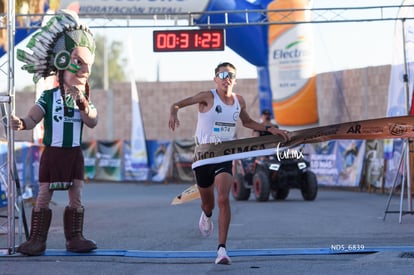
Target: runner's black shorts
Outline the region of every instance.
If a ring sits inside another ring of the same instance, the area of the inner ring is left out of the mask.
[[[232,176],[232,161],[229,161],[220,163],[213,164],[209,164],[201,166],[194,168],[195,175],[196,177],[197,185],[203,188],[206,188],[211,186],[214,182],[215,177],[219,174],[225,172],[223,173],[228,173]]]

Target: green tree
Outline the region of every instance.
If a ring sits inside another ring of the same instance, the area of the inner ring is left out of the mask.
[[[92,89],[100,89],[104,88],[104,73],[105,68],[104,64],[107,59],[107,70],[108,86],[111,87],[112,83],[117,82],[121,82],[125,80],[125,74],[124,69],[126,66],[126,58],[121,58],[121,54],[123,50],[123,46],[122,42],[118,41],[113,41],[108,45],[108,40],[105,36],[97,35],[95,37],[96,45],[95,60],[89,80],[90,85]],[[105,45],[106,47],[106,52],[107,58],[105,58]]]

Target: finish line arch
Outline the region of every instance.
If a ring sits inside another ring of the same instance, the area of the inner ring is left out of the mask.
[[[266,40],[262,36],[267,36],[266,28],[268,28],[268,22],[266,22],[266,17],[263,8],[258,3],[263,4],[272,2],[270,1],[226,1],[222,1],[216,0],[214,1],[209,1],[204,10],[198,14],[194,13],[195,17],[191,17],[193,22],[191,25],[195,26],[206,27],[210,24],[220,24],[227,29],[228,37],[232,37],[231,33],[235,31],[234,37],[238,38],[239,42],[232,45],[229,38],[227,45],[230,47],[251,63],[257,66],[259,74],[259,82],[263,79],[265,83],[269,83],[269,74],[266,70],[267,62],[267,56],[260,49],[268,47],[266,44]],[[266,58],[256,60],[255,56],[248,55],[250,51],[251,47],[247,49],[237,49],[237,47],[242,45],[245,40],[243,40],[243,33],[236,33],[237,29],[245,29],[250,28],[257,30],[248,36],[253,38],[250,41],[260,41],[264,43],[254,43],[254,47],[259,49],[255,54],[262,54]],[[211,20],[215,11],[220,11],[220,7],[227,9],[227,7],[222,7],[223,3],[231,2],[237,9],[246,6],[249,14],[248,18],[248,22],[246,22],[246,17],[241,15],[247,13],[239,11],[237,16],[226,12],[221,12],[222,16],[227,14],[227,19],[218,16],[217,22]],[[269,106],[266,100],[271,100],[271,91],[269,91],[269,85],[259,85],[260,105],[263,108]],[[19,29],[16,33],[16,42],[19,42],[19,37],[24,38],[36,29]],[[157,1],[147,1],[147,3],[161,3],[172,2],[183,3],[187,1],[163,1],[161,0]],[[168,12],[173,11],[172,9],[168,10],[161,8],[160,10],[152,9],[153,12]],[[4,54],[5,52],[4,48],[0,48],[0,56]],[[144,14],[144,18],[150,18],[150,14]],[[38,24],[34,24],[31,27],[41,26]],[[243,51],[246,51],[247,56],[244,56]],[[211,15],[204,15],[210,11]],[[84,4],[89,1],[82,1],[82,4]],[[257,63],[258,60],[265,63]],[[394,20],[397,18],[387,19],[390,20]],[[230,18],[230,22],[225,22]],[[123,1],[115,1],[118,3]],[[132,1],[124,1],[128,3]],[[257,10],[257,14],[253,11]],[[235,24],[230,26],[230,23]],[[187,12],[184,13],[188,16]],[[60,1],[63,3],[66,1]],[[242,6],[238,6],[239,3]],[[175,13],[178,10],[174,10]]]
[[[243,0],[202,0],[198,1],[182,0],[174,0],[120,1],[94,1],[90,0],[78,1],[65,0],[57,1],[50,0],[44,7],[45,14],[49,9],[67,8],[77,11],[80,17],[103,18],[117,18],[154,19],[154,17],[168,17],[176,19],[188,19],[189,25],[206,29],[210,24],[214,25],[221,24],[226,30],[226,45],[248,62],[257,67],[258,77],[258,94],[260,109],[274,109],[275,94],[272,90],[272,81],[279,81],[279,78],[273,79],[269,71],[269,45],[268,36],[269,28],[268,24],[260,24],[269,20],[266,11],[272,0],[251,1]],[[30,29],[17,29],[15,40],[17,44],[41,26],[41,20],[30,21]],[[23,19],[22,15],[17,15],[18,22],[24,22],[21,27],[27,27],[27,21]],[[315,103],[312,107],[317,114],[316,97],[316,88],[313,99]],[[309,0],[294,0],[302,5],[309,2]],[[4,46],[0,50],[0,56],[5,53]],[[303,13],[304,7],[298,6],[303,9],[295,12]],[[282,100],[291,100],[283,95]],[[234,26],[226,26],[230,21]],[[317,123],[316,116],[312,122]],[[276,2],[284,1],[291,2],[293,1],[280,0]],[[240,11],[249,11],[246,14]],[[299,108],[295,113],[303,108]],[[287,116],[292,117],[292,113]]]

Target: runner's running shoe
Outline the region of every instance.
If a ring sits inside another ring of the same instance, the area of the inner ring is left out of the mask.
[[[202,236],[206,237],[210,235],[212,233],[213,229],[213,223],[211,219],[211,217],[207,217],[204,212],[203,210],[202,212],[199,221],[199,228],[202,235]]]
[[[226,249],[224,247],[220,247],[217,252],[217,257],[215,261],[215,264],[225,264],[230,265],[232,262],[230,258],[227,254]]]

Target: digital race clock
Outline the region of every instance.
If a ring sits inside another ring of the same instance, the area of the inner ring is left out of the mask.
[[[186,51],[223,51],[225,47],[224,29],[204,29],[196,30],[176,30],[154,31],[153,34],[153,52],[163,52]]]

